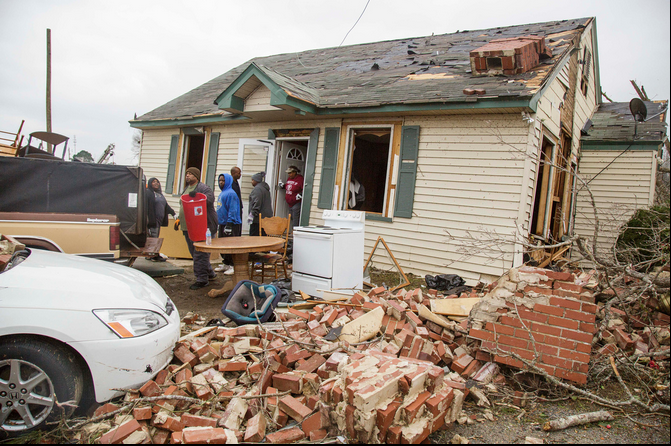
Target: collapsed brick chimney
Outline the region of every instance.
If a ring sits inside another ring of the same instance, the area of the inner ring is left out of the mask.
[[[513,75],[528,72],[538,65],[541,59],[552,57],[552,51],[545,44],[545,38],[536,36],[524,36],[514,38],[496,39],[477,49],[470,52],[472,75]]]

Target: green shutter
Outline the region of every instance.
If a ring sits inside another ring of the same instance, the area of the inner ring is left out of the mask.
[[[216,171],[218,150],[220,137],[220,133],[216,132],[212,132],[210,138],[210,143],[208,153],[208,157],[206,175],[206,180],[205,182],[214,192],[215,188]]]
[[[338,158],[339,138],[340,128],[326,128],[325,132],[323,158],[318,201],[318,208],[323,209],[331,209],[332,205],[336,176]]]
[[[172,135],[171,139],[169,155],[169,160],[166,180],[165,187],[165,194],[173,194],[175,175],[177,154],[178,150],[179,139],[179,135]]]
[[[309,224],[311,206],[314,184],[314,180],[316,164],[316,157],[320,128],[318,127],[311,132],[308,143],[305,168],[303,192],[302,193],[303,198],[302,200],[300,218],[298,225],[303,226],[308,226]]]
[[[398,179],[396,187],[396,199],[394,217],[411,218],[413,213],[414,194],[416,177],[419,139],[419,126],[403,126],[402,129],[400,155],[400,165],[398,169]]]
[[[271,140],[275,140],[276,138],[276,137],[275,133],[273,129],[269,129],[268,132],[268,139]]]

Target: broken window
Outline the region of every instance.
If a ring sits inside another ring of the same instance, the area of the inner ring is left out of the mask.
[[[386,217],[389,206],[389,193],[390,187],[392,129],[391,127],[381,128],[358,128],[350,129],[349,146],[349,162],[344,190],[345,209],[354,210],[360,210],[371,213],[376,213]]]

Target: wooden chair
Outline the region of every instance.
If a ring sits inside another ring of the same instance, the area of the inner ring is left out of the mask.
[[[284,240],[284,246],[280,248],[276,254],[268,252],[250,254],[250,279],[254,280],[255,275],[261,274],[261,283],[265,283],[265,274],[266,270],[274,269],[275,279],[279,278],[278,271],[278,267],[281,266],[284,273],[284,278],[288,278],[286,253],[290,228],[291,216],[289,213],[288,218],[275,217],[263,218],[260,214],[259,219],[259,233],[271,237],[277,237]]]

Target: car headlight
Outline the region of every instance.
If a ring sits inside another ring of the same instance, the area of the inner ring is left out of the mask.
[[[167,325],[168,323],[165,318],[161,315],[152,311],[135,309],[106,309],[102,310],[93,310],[94,314],[117,335],[121,338],[129,338],[138,337],[155,331]]]

